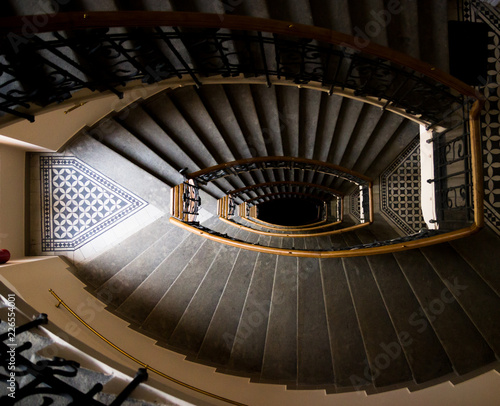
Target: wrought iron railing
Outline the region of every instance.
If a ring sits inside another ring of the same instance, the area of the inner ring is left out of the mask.
[[[471,103],[465,103],[462,109],[456,111],[441,124],[446,128],[441,131],[434,131],[432,138],[426,142],[433,144],[434,156],[434,178],[425,180],[429,183],[434,184],[435,190],[436,219],[431,220],[438,224],[441,230],[452,230],[469,226],[474,223],[474,209],[473,170],[472,166],[470,112]]]
[[[84,326],[103,341],[115,350],[135,363],[141,366],[145,371],[149,371],[176,384],[195,392],[226,403],[241,406],[246,406],[245,404],[220,396],[213,393],[196,387],[175,378],[165,373],[142,361],[125,351],[96,330],[84,320],[70,307],[51,289],[49,291],[58,302],[57,307],[61,306],[69,312],[73,316]],[[198,225],[201,229],[203,227]]]
[[[407,236],[389,240],[377,241],[370,243],[338,248],[333,246],[330,250],[324,249],[304,250],[306,249],[288,249],[252,243],[217,232],[198,224],[194,225],[187,224],[177,219],[171,218],[172,223],[193,233],[214,241],[239,248],[278,255],[301,257],[330,258],[339,257],[350,257],[389,253],[402,251],[414,248],[419,248],[429,245],[442,243],[450,240],[446,234],[438,230],[426,230]],[[289,237],[317,238],[318,235],[340,234],[353,231],[359,228],[364,227],[369,224],[360,224],[348,228],[306,235],[296,235],[290,234]],[[280,237],[284,234],[276,234]],[[459,239],[462,235],[455,237]]]
[[[198,212],[201,205],[201,199],[196,181],[189,179],[171,189],[171,215],[176,218],[189,223],[193,223],[197,221]]]
[[[323,200],[329,201],[339,196],[344,196],[341,192],[323,185],[311,183],[294,181],[280,181],[274,182],[260,183],[229,191],[228,194],[236,199],[240,199],[244,201],[249,201],[245,197],[248,193],[253,192],[260,195],[269,194],[275,192],[299,192],[316,195]]]
[[[34,120],[28,112],[15,111],[17,107],[29,108],[30,102],[42,106],[67,100],[75,91],[82,89],[112,92],[121,97],[121,88],[130,81],[139,80],[148,84],[171,78],[190,77],[197,86],[201,85],[204,77],[215,76],[232,77],[237,76],[264,77],[269,85],[272,78],[289,80],[297,84],[317,83],[330,91],[350,89],[356,96],[369,97],[381,101],[384,108],[400,109],[431,123],[441,120],[445,112],[462,103],[463,95],[468,95],[462,84],[431,66],[371,43],[360,49],[356,38],[324,29],[277,21],[227,15],[222,20],[216,15],[196,13],[136,12],[117,11],[113,12],[59,13],[51,17],[43,27],[38,27],[38,34],[26,34],[23,30],[32,17],[12,17],[0,19],[0,65],[1,69],[0,110]],[[127,29],[113,31],[110,27],[122,27]],[[53,32],[52,38],[39,33]]]
[[[28,339],[21,336],[22,333],[48,323],[48,318],[46,314],[41,314],[33,320],[21,326],[13,326],[9,323],[8,331],[0,335],[0,366],[5,370],[6,374],[0,374],[0,379],[8,385],[7,393],[0,397],[0,403],[5,406],[19,404],[39,404],[48,405],[63,400],[63,404],[98,406],[107,406],[94,398],[103,389],[101,382],[94,385],[86,392],[79,390],[76,383],[81,376],[79,363],[58,357],[35,361],[22,353],[31,348],[32,344]],[[110,406],[120,406],[141,383],[147,380],[148,374],[146,368],[140,368],[132,381],[115,397]]]
[[[223,178],[242,174],[254,171],[262,171],[278,169],[290,172],[310,172],[314,174],[321,174],[341,179],[349,182],[355,185],[368,185],[371,181],[371,179],[361,174],[343,167],[325,162],[295,157],[272,156],[270,157],[261,157],[238,160],[210,167],[202,170],[187,174],[187,178],[195,180],[200,184],[205,184]]]

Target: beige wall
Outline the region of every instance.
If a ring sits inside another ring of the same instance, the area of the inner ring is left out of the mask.
[[[25,200],[25,151],[20,148],[0,144],[0,248],[7,249],[11,252],[11,258],[20,258],[24,256],[25,226],[24,216]]]

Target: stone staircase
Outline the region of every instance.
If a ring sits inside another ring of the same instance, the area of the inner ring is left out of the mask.
[[[130,322],[130,327],[157,340],[157,344],[184,354],[188,360],[214,366],[220,372],[250,377],[254,382],[282,384],[291,389],[321,389],[330,392],[361,390],[376,392],[405,386],[414,389],[445,380],[473,376],[480,368],[495,368],[500,354],[500,278],[494,267],[500,240],[489,228],[463,240],[422,249],[367,257],[318,259],[277,256],[224,246],[179,229],[168,222],[169,195],[164,185],[173,186],[182,180],[178,171],[186,166],[192,171],[241,158],[278,155],[296,156],[330,162],[376,178],[418,133],[418,126],[410,120],[356,100],[296,87],[237,83],[178,88],[158,95],[84,130],[60,153],[76,156],[121,185],[133,187],[136,194],[165,212],[163,216],[91,261],[75,263],[74,272],[111,311]],[[120,3],[122,9],[194,11],[241,14],[315,25],[361,36],[409,54],[447,70],[446,1],[401,1],[392,15],[380,12],[387,2],[376,0],[323,2],[315,0],[232,2],[186,1],[143,1]],[[374,224],[367,229],[327,237],[291,238],[263,236],[239,230],[210,217],[203,224],[233,237],[277,247],[306,249],[340,247],[398,237],[392,227],[377,212]],[[202,206],[214,215],[215,201],[229,190],[254,183],[286,179],[283,172],[274,170],[216,181],[204,189]],[[117,9],[117,2],[84,0],[59,6],[61,11]],[[316,182],[348,193],[348,185],[316,175],[303,174],[292,180]],[[5,14],[33,14],[35,4],[11,2],[2,5]]]

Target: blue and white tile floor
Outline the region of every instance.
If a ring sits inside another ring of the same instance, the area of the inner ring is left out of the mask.
[[[159,218],[165,213],[76,157],[57,153],[53,154],[31,154],[30,175],[31,255],[60,255],[68,257],[74,263],[87,262]]]

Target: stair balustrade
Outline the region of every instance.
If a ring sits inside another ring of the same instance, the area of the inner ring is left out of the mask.
[[[82,12],[56,13],[35,33],[25,34],[26,22],[36,18],[32,16],[1,18],[0,23],[0,57],[3,78],[0,84],[0,111],[35,120],[29,109],[31,103],[43,106],[64,101],[78,90],[109,91],[122,98],[122,88],[129,82],[139,80],[149,85],[166,79],[189,77],[197,87],[208,77],[265,77],[269,86],[272,80],[285,80],[297,85],[317,83],[330,93],[349,90],[354,97],[364,97],[378,103],[382,108],[396,110],[402,114],[415,116],[431,124],[439,122],[467,97],[479,98],[474,90],[452,77],[423,62],[372,43],[360,48],[355,37],[321,28],[264,19],[227,15],[222,20],[215,14],[176,12],[117,11],[113,12]],[[53,32],[53,40],[39,34]],[[109,29],[113,27],[125,28],[118,32]]]
[[[105,406],[106,404],[93,398],[104,389],[102,383],[97,383],[87,392],[80,391],[75,383],[79,380],[80,364],[76,362],[58,357],[48,360],[42,360],[35,362],[22,354],[34,345],[29,340],[20,338],[20,334],[49,322],[46,314],[40,314],[35,319],[20,326],[15,326],[13,321],[8,323],[8,331],[0,335],[0,364],[8,374],[2,377],[8,386],[6,394],[0,397],[1,405],[12,405],[25,402],[32,404],[43,400],[43,404],[50,404],[59,398],[69,396],[72,400],[72,404],[82,404],[96,406]],[[146,368],[140,368],[133,379],[114,399],[110,406],[118,406],[124,403],[137,387],[149,377]]]

